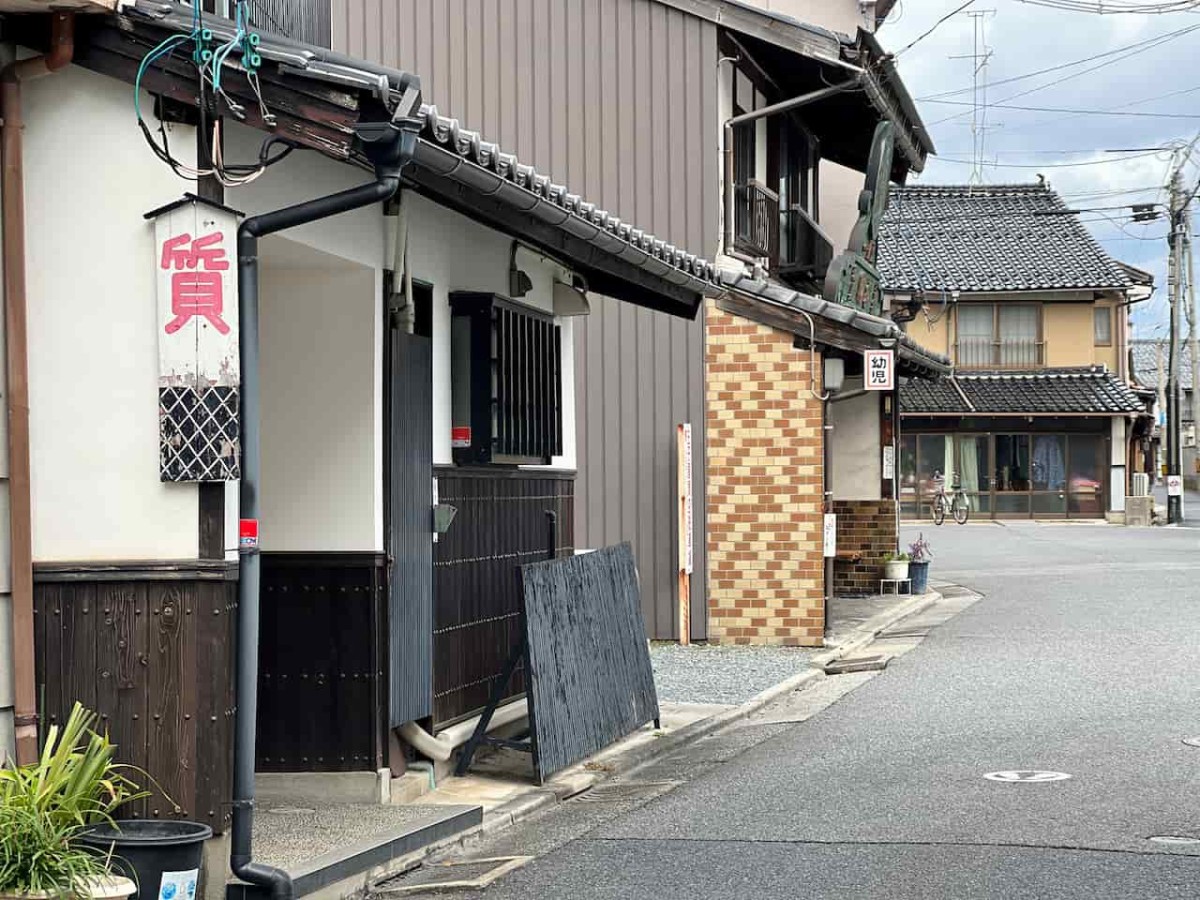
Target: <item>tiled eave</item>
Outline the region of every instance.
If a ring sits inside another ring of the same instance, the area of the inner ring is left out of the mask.
[[[773,282],[758,280],[722,271],[721,282],[727,292],[716,302],[723,310],[793,334],[805,345],[814,334],[817,344],[851,352],[878,349],[882,341],[895,340],[901,374],[916,378],[937,379],[952,372],[948,357],[925,349],[903,333],[894,322],[858,310],[795,291]],[[808,314],[811,318],[813,327],[810,333]]]
[[[504,150],[428,105],[418,107],[423,126],[414,162],[405,171],[405,184],[462,213],[521,240],[581,274],[595,292],[686,318],[695,318],[704,298],[719,293],[714,265],[598,208]],[[280,122],[273,128],[262,121],[255,98],[239,69],[226,70],[225,88],[245,106],[245,124],[316,151],[332,159],[370,169],[356,147],[354,128],[360,121],[377,121],[419,101],[420,82],[414,75],[275,36],[263,35],[258,51],[265,62],[260,76],[267,101]],[[159,0],[137,0],[117,15],[91,17],[77,35],[76,62],[84,67],[131,83],[141,60],[149,50],[171,34],[191,34],[191,8]],[[197,106],[195,70],[182,52],[145,72],[144,87],[182,106]],[[45,37],[41,19],[29,18],[12,24],[15,39],[37,49]],[[219,41],[235,34],[232,21],[206,15],[204,23]],[[286,163],[264,177],[286,177]]]

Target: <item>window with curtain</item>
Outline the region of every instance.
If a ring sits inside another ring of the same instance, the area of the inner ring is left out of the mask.
[[[1043,364],[1042,343],[1040,339],[1041,323],[1041,306],[1037,304],[966,304],[958,306],[957,365],[966,368],[1032,368]]]
[[[982,305],[960,305],[957,309],[958,335],[958,365],[965,367],[986,367],[993,365],[993,353],[995,338],[994,325],[995,307],[989,303]]]
[[[1094,310],[1094,346],[1112,346],[1112,311],[1110,307],[1097,306]]]

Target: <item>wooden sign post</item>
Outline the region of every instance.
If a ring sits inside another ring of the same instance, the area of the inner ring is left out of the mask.
[[[690,644],[690,579],[694,565],[692,473],[692,429],[689,422],[677,425],[677,445],[678,543],[678,599],[679,643],[685,646]]]

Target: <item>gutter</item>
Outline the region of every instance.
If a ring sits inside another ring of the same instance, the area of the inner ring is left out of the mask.
[[[733,256],[735,207],[733,190],[734,174],[733,132],[736,126],[808,105],[857,87],[862,83],[865,73],[860,72],[847,81],[770,105],[755,111],[732,117],[723,124],[723,168],[724,234],[722,252]]]
[[[14,715],[17,764],[35,763],[38,757],[38,731],[32,557],[32,530],[25,224],[23,153],[22,84],[51,74],[69,65],[74,55],[74,13],[57,12],[52,14],[49,53],[11,63],[0,72],[0,114],[3,120],[0,142],[3,231],[2,247],[7,367],[7,409],[9,429],[9,499],[13,641]]]
[[[400,172],[414,154],[422,121],[410,115],[411,106],[401,106],[392,122],[360,123],[354,130],[367,158],[374,166],[376,179],[358,187],[246,219],[238,228],[238,278],[240,327],[241,400],[240,417],[241,449],[240,518],[257,522],[260,507],[258,498],[261,464],[258,286],[258,241],[260,237],[386,201],[400,188]],[[261,559],[256,545],[241,547],[238,603],[237,670],[235,688],[236,713],[230,866],[235,877],[269,890],[272,900],[291,900],[295,893],[290,876],[281,869],[253,861],[252,838],[255,788],[254,775],[257,706],[260,580]]]

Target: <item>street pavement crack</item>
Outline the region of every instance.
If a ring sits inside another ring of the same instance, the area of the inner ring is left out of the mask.
[[[955,847],[1061,851],[1094,854],[1112,854],[1156,858],[1166,856],[1178,858],[1194,858],[1200,863],[1200,853],[1191,853],[1087,847],[1072,845],[1025,843],[1017,842],[961,841],[829,840],[801,839],[690,838],[663,837],[583,837],[576,840],[582,843],[659,843],[742,845],[775,845],[869,847]]]

